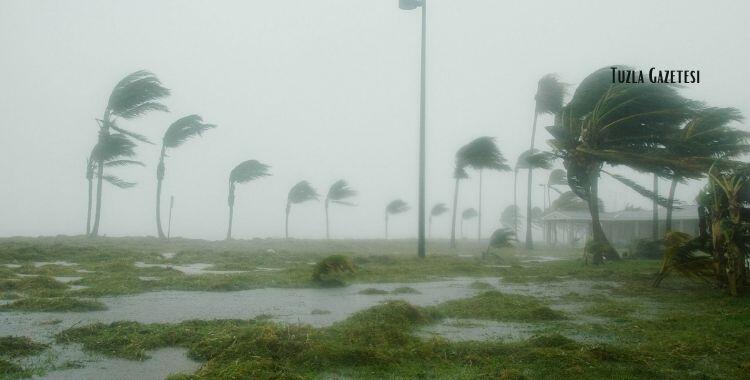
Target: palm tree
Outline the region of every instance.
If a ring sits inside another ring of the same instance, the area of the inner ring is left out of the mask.
[[[563,158],[571,190],[588,202],[592,221],[592,252],[588,252],[595,263],[601,262],[602,257],[613,260],[619,259],[619,255],[609,242],[602,229],[599,218],[598,195],[598,180],[603,164],[624,165],[639,171],[654,173],[669,173],[677,167],[686,170],[701,166],[703,159],[696,157],[681,157],[677,159],[666,149],[667,138],[675,133],[681,124],[689,118],[698,104],[682,97],[674,86],[648,83],[636,84],[612,84],[610,67],[606,67],[591,74],[580,84],[571,100],[563,109],[554,126],[547,128],[554,139],[550,141],[557,155]]]
[[[454,195],[452,212],[451,233],[451,242],[450,244],[451,248],[456,248],[456,223],[457,207],[459,184],[459,180],[468,178],[468,175],[465,169],[465,165],[460,159],[459,154],[461,151],[460,149],[456,156],[456,166],[454,170],[453,176],[455,180],[454,191]]]
[[[385,235],[386,241],[388,238],[388,233],[389,215],[394,215],[403,213],[409,210],[410,208],[407,203],[400,199],[392,200],[386,207],[385,212]]]
[[[91,230],[91,215],[93,203],[93,182],[95,177],[98,177],[98,169],[99,162],[103,162],[103,167],[118,167],[132,165],[144,166],[145,165],[141,162],[128,159],[135,156],[134,148],[136,144],[124,135],[117,133],[108,135],[106,138],[96,144],[87,160],[86,175],[88,183],[87,219],[86,234],[90,234]],[[136,183],[126,181],[102,171],[101,179],[119,188],[132,188]]]
[[[518,207],[514,205],[509,205],[502,211],[500,221],[504,228],[515,228],[517,225],[518,211]]]
[[[462,213],[462,218],[460,227],[461,237],[464,238],[463,228],[463,224],[465,220],[473,219],[474,218],[478,216],[478,212],[473,208],[467,208],[469,209],[465,209]]]
[[[169,90],[163,86],[156,76],[147,71],[138,71],[125,77],[116,85],[111,94],[101,120],[98,120],[99,128],[98,142],[103,142],[109,137],[111,129],[128,137],[144,142],[148,142],[147,138],[119,127],[117,123],[118,118],[131,119],[141,116],[151,111],[168,111],[168,108],[158,101],[170,94]],[[90,232],[90,236],[94,237],[98,235],[101,216],[102,185],[104,178],[104,162],[100,157],[96,163],[97,191],[94,224]]]
[[[228,197],[229,215],[228,230],[226,239],[231,241],[232,237],[233,214],[235,199],[235,190],[236,184],[246,183],[259,178],[270,176],[269,170],[270,166],[266,165],[255,160],[248,160],[239,164],[230,172],[229,181],[229,193]]]
[[[436,217],[441,215],[448,211],[448,210],[447,206],[443,203],[437,203],[432,207],[429,218],[429,237],[431,238],[432,223],[433,217]]]
[[[555,74],[546,74],[538,82],[538,86],[535,98],[535,106],[530,147],[529,151],[534,153],[535,145],[536,132],[538,117],[541,114],[549,114],[558,115],[562,108],[567,85],[559,81]],[[531,208],[532,178],[533,166],[529,166],[527,180],[527,216],[531,214]],[[527,249],[533,249],[533,244],[531,221],[527,217],[527,227],[525,245]]]
[[[165,172],[164,158],[168,156],[166,153],[168,148],[177,148],[191,138],[202,135],[205,131],[216,127],[216,125],[203,123],[203,119],[198,115],[190,115],[177,120],[171,124],[164,134],[163,138],[161,151],[157,168],[156,219],[158,236],[162,239],[166,238],[162,228],[160,210],[162,184]]]
[[[326,233],[326,238],[330,240],[329,229],[329,203],[333,202],[334,203],[347,206],[354,206],[354,204],[345,200],[347,199],[356,196],[357,192],[349,187],[348,183],[343,179],[337,181],[330,187],[325,200]]]
[[[550,152],[543,152],[536,149],[531,149],[522,153],[517,160],[514,170],[514,205],[517,205],[517,199],[516,195],[517,185],[516,186],[518,170],[522,169],[526,169],[530,170],[535,169],[543,169],[547,170],[551,168],[554,157]],[[529,244],[530,236],[532,231],[531,226],[531,220],[527,218],[526,232],[527,240],[527,250],[533,247]],[[530,201],[531,200],[530,195],[527,199],[527,208],[526,212],[527,216],[531,214],[532,205]],[[514,231],[517,233],[517,223]],[[527,191],[531,190],[530,186]]]
[[[736,108],[707,108],[700,111],[678,131],[675,135],[671,137],[672,141],[667,147],[676,155],[692,155],[703,156],[718,159],[731,159],[746,153],[750,151],[750,147],[747,143],[750,133],[729,127],[732,122],[739,122],[743,120],[741,113]],[[675,191],[678,184],[688,178],[697,178],[707,171],[701,171],[697,173],[684,173],[676,172],[671,180],[666,209],[666,232],[670,232],[672,224],[672,214],[675,202],[674,197]]]
[[[562,169],[556,169],[550,172],[546,186],[547,197],[548,203],[551,207],[551,199],[549,189],[553,190],[558,193],[559,196],[562,192],[554,186],[567,186],[567,173]]]
[[[285,231],[285,237],[289,239],[289,217],[292,205],[293,204],[298,204],[313,200],[319,200],[319,195],[313,187],[306,181],[300,181],[290,189],[288,196],[286,208]]]
[[[505,159],[495,143],[494,138],[485,136],[475,139],[461,148],[457,154],[457,162],[463,163],[462,168],[469,167],[479,171],[479,195],[478,218],[478,232],[477,239],[481,241],[481,231],[482,191],[482,174],[484,169],[503,171],[510,171],[510,167],[506,163]]]
[[[504,228],[495,230],[490,237],[488,246],[486,251],[482,253],[482,257],[485,258],[489,256],[491,248],[499,248],[497,249],[513,247],[512,242],[516,240],[514,232],[508,228]]]

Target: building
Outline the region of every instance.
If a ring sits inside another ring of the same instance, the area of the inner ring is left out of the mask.
[[[591,218],[588,210],[578,210],[572,211],[557,210],[546,213],[542,218],[542,224],[544,231],[545,241],[550,245],[558,244],[583,245],[588,239],[591,233]],[[652,222],[653,218],[651,210],[630,209],[614,212],[600,212],[600,220],[605,234],[613,245],[629,245],[633,240],[642,239],[650,239],[652,235]],[[698,218],[697,205],[687,205],[673,210],[672,223],[672,230],[683,232],[693,235],[698,235]],[[659,230],[661,235],[665,230],[666,210],[659,209]]]

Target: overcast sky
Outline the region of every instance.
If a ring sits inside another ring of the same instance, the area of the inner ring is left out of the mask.
[[[97,138],[97,125],[112,87],[126,74],[142,69],[153,71],[174,94],[165,100],[172,113],[150,114],[126,125],[158,142],[171,121],[195,112],[219,127],[169,153],[163,197],[175,196],[173,235],[215,239],[225,236],[227,224],[227,180],[230,169],[242,161],[253,158],[272,166],[272,177],[237,186],[234,234],[238,238],[283,236],[286,193],[298,180],[307,179],[323,194],[336,179],[347,179],[360,193],[354,208],[331,206],[331,225],[333,237],[382,238],[384,206],[399,197],[414,207],[408,213],[391,218],[391,237],[416,236],[417,168],[419,108],[419,11],[401,11],[397,0],[173,1],[76,1],[0,0],[0,236],[78,234],[85,232],[86,202],[85,160]],[[492,135],[511,164],[529,145],[536,82],[545,73],[556,73],[573,87],[591,71],[613,63],[676,69],[700,69],[702,83],[685,87],[684,94],[716,106],[733,106],[750,115],[747,69],[750,65],[749,1],[564,1],[430,0],[428,17],[427,204],[452,201],[454,151],[475,137]],[[135,189],[121,190],[105,185],[101,232],[110,236],[154,235],[155,171],[159,147],[141,145],[137,155],[148,167],[116,171],[120,176],[140,183]],[[502,209],[512,203],[513,173],[486,173],[484,177],[484,231],[496,229]],[[289,230],[294,237],[325,237],[322,201],[293,207]],[[629,203],[650,208],[649,202],[620,185],[604,179],[600,193],[608,209],[618,209]],[[477,207],[478,180],[473,176],[462,183],[459,208]],[[435,220],[434,236],[449,236],[449,216]],[[693,201],[698,188],[697,184],[678,188],[678,199]],[[534,205],[542,206],[542,189],[534,184]],[[542,129],[536,142],[544,147],[549,135]],[[640,183],[650,186],[649,175],[632,175]],[[536,182],[546,181],[547,172],[537,172]],[[540,126],[551,124],[551,117],[542,117]]]

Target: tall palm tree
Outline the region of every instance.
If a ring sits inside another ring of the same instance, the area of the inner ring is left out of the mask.
[[[168,108],[158,101],[170,94],[169,90],[163,86],[156,76],[147,71],[138,71],[123,78],[115,87],[110,95],[107,105],[104,111],[102,119],[98,120],[99,128],[98,142],[103,142],[108,138],[112,130],[139,141],[148,142],[148,138],[121,128],[117,123],[118,119],[133,119],[152,111],[168,111]],[[94,223],[89,236],[97,236],[99,231],[101,212],[102,186],[104,178],[104,161],[100,158],[96,163],[97,190]]]
[[[167,155],[167,149],[177,148],[191,138],[202,135],[205,131],[216,127],[216,125],[204,123],[202,118],[198,115],[193,114],[179,119],[170,125],[163,137],[161,150],[156,174],[157,180],[156,203],[156,217],[157,231],[159,238],[164,239],[166,238],[162,228],[160,211],[162,184],[164,178],[165,170],[164,160]]]
[[[531,149],[522,153],[517,160],[514,170],[514,205],[517,205],[517,199],[516,195],[517,185],[516,186],[518,170],[525,169],[531,170],[536,169],[543,169],[547,170],[551,168],[554,157],[550,152],[543,152],[536,149]],[[527,242],[531,233],[531,219],[527,218],[526,232]],[[530,198],[528,196],[526,214],[527,216],[531,215],[532,204],[530,202]],[[517,233],[517,224],[516,222],[515,232]],[[526,248],[532,248],[528,243]],[[527,191],[532,190],[529,187]]]
[[[461,160],[460,155],[461,151],[460,149],[456,156],[456,167],[455,165],[453,176],[455,180],[454,189],[454,195],[452,212],[451,233],[451,240],[450,244],[451,248],[456,248],[456,224],[457,208],[459,185],[460,180],[468,178],[468,175],[465,169],[465,164]]]
[[[429,237],[431,238],[432,223],[433,217],[436,217],[441,215],[448,211],[448,210],[447,206],[443,203],[437,203],[432,207],[429,218]]]
[[[288,196],[286,208],[285,231],[285,237],[289,239],[289,217],[292,205],[294,204],[298,204],[313,200],[319,200],[319,195],[314,188],[310,185],[308,181],[300,181],[290,189]]]
[[[142,162],[128,159],[135,156],[135,143],[122,134],[111,134],[101,141],[96,144],[87,160],[86,175],[88,186],[87,219],[86,234],[88,235],[91,231],[91,217],[93,202],[93,182],[95,177],[98,177],[98,169],[99,162],[103,162],[103,168],[114,167],[119,167],[132,165],[145,166]],[[102,171],[102,180],[107,182],[118,188],[130,188],[136,185],[134,183],[123,180],[114,175],[108,174]]]
[[[483,170],[487,169],[501,171],[509,171],[511,170],[502,154],[495,143],[494,138],[485,136],[475,139],[462,147],[457,154],[458,158],[457,161],[463,163],[463,167],[469,167],[479,171],[479,189],[478,222],[478,228],[477,239],[481,241],[482,184],[482,178]]]
[[[707,108],[701,110],[690,120],[671,138],[672,142],[667,146],[676,155],[700,155],[717,159],[731,159],[746,153],[750,150],[748,143],[749,133],[731,127],[731,123],[743,121],[743,117],[737,108]],[[675,191],[678,184],[688,178],[696,178],[708,170],[697,173],[682,173],[677,170],[671,179],[666,210],[666,232],[670,232],[672,228],[672,215],[675,202],[674,197]]]
[[[400,199],[392,200],[386,207],[385,212],[385,235],[386,241],[388,238],[388,233],[389,215],[395,215],[403,213],[409,210],[410,208],[407,203]]]
[[[599,218],[598,191],[598,180],[603,164],[624,165],[639,171],[654,173],[669,173],[676,167],[686,169],[700,166],[702,159],[697,157],[681,157],[677,159],[666,149],[667,137],[675,133],[681,124],[691,116],[698,104],[681,96],[675,86],[648,83],[636,84],[612,84],[610,67],[606,67],[595,72],[582,81],[570,101],[563,109],[554,126],[547,128],[554,139],[549,142],[564,161],[570,188],[580,197],[588,202],[591,216],[593,241],[590,254],[596,264],[604,258],[616,260],[619,256],[604,234]]]
[[[535,98],[535,104],[530,147],[529,151],[534,153],[538,116],[541,114],[549,114],[558,115],[562,108],[567,85],[559,81],[555,74],[546,74],[538,82],[538,86]],[[532,174],[534,167],[529,165],[527,180],[527,216],[531,216],[531,199],[533,175]],[[527,226],[525,245],[527,249],[533,249],[533,242],[531,224],[531,220],[527,217]]]
[[[473,208],[467,208],[469,209],[465,209],[462,213],[462,216],[460,228],[461,237],[464,238],[463,225],[465,220],[473,219],[474,218],[478,216],[478,212]]]
[[[228,197],[229,217],[227,237],[226,240],[232,240],[232,235],[233,215],[235,200],[235,190],[236,184],[246,183],[262,177],[270,176],[269,170],[270,166],[266,165],[255,160],[248,160],[239,164],[230,172],[229,181],[229,193]]]
[[[357,191],[352,189],[345,180],[341,179],[332,184],[328,191],[325,201],[326,234],[326,238],[330,240],[329,227],[329,203],[334,203],[347,206],[354,206],[354,204],[345,200],[357,195]]]

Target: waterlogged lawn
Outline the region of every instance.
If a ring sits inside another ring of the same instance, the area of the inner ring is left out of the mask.
[[[0,313],[37,312],[66,312],[87,313],[107,306],[96,299],[167,290],[223,292],[265,288],[304,288],[317,291],[311,275],[315,263],[335,253],[350,258],[357,269],[345,282],[362,285],[351,294],[371,300],[371,306],[330,325],[315,327],[301,323],[283,323],[270,316],[233,320],[197,320],[174,323],[139,323],[135,322],[91,323],[60,328],[48,342],[8,340],[5,347],[30,345],[24,356],[47,351],[47,345],[81,344],[86,351],[129,360],[145,360],[155,349],[185,348],[189,357],[201,363],[199,370],[172,378],[254,378],[263,379],[350,378],[540,379],[555,378],[638,378],[723,379],[750,378],[750,301],[748,297],[728,298],[721,291],[670,276],[659,289],[649,286],[660,264],[656,261],[626,260],[597,267],[584,266],[574,250],[534,251],[534,255],[567,258],[560,261],[537,260],[522,250],[501,250],[496,258],[480,260],[481,246],[465,241],[458,251],[449,250],[445,242],[432,243],[427,259],[414,258],[413,242],[387,241],[289,241],[267,240],[212,242],[181,240],[164,243],[154,239],[128,239],[43,238],[0,240]],[[463,276],[467,296],[423,307],[387,298],[403,296],[421,296],[429,290],[416,283],[453,279]],[[40,372],[25,367],[23,356],[0,352],[0,377],[21,378]],[[495,335],[467,341],[424,331],[439,331],[443,325],[473,339],[472,330],[523,330],[523,334]],[[332,307],[321,306],[305,312],[310,315],[330,315]]]

